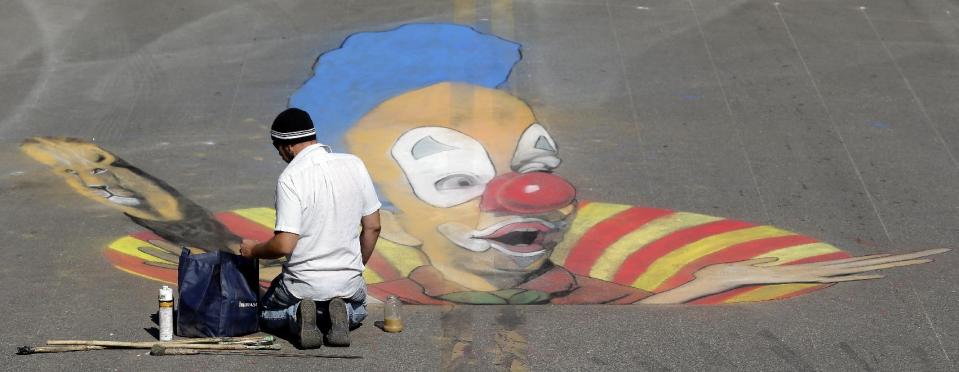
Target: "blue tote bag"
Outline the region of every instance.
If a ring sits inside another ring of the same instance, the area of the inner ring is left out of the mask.
[[[222,337],[246,335],[258,331],[258,261],[229,253],[217,251],[194,255],[184,247],[179,259],[178,280],[177,335],[184,337]]]

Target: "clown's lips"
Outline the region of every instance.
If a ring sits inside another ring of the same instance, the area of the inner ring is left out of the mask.
[[[506,225],[499,228],[487,235],[479,236],[474,236],[474,238],[488,240],[490,244],[502,249],[517,253],[531,253],[543,250],[542,244],[545,239],[546,233],[550,232],[552,228],[542,223],[536,222],[519,222]]]

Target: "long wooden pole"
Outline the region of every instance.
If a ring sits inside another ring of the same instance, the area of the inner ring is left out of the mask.
[[[67,346],[38,346],[34,347],[30,346],[26,346],[18,347],[17,354],[20,355],[25,355],[43,353],[55,353],[81,351],[102,350],[107,348],[102,346],[80,345],[69,345]]]
[[[226,350],[240,351],[253,350],[280,350],[279,345],[274,345],[275,337],[267,335],[266,336],[232,337],[221,337],[182,339],[171,341],[157,341],[135,342],[92,340],[47,340],[47,346],[25,346],[19,347],[17,353],[23,355],[42,353],[55,353],[81,351],[100,350],[111,348],[142,349],[148,349],[155,346],[172,347],[183,349]]]
[[[165,347],[157,345],[151,349],[150,354],[154,356],[168,356],[191,355],[231,355],[254,356],[289,357],[312,358],[325,358],[348,359],[361,359],[363,356],[351,355],[325,355],[298,353],[268,352],[245,350],[240,351],[234,350],[207,350],[187,349],[176,347]]]
[[[272,336],[257,336],[253,337],[222,337],[200,338],[181,339],[170,341],[155,341],[133,342],[95,340],[47,340],[46,345],[89,345],[102,346],[125,347],[135,347],[125,345],[150,345],[148,347],[157,344],[165,345],[170,344],[245,344],[249,345],[254,344],[260,345],[267,344],[272,344],[276,339]]]
[[[188,349],[202,349],[225,350],[279,350],[281,346],[270,344],[256,344],[252,345],[240,344],[202,344],[188,343],[166,342],[133,342],[111,341],[99,341],[91,340],[80,343],[70,344],[76,346],[98,346],[110,348],[147,349],[151,348],[155,345]]]

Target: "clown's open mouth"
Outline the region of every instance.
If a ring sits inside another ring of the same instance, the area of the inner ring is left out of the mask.
[[[535,229],[530,231],[513,231],[503,236],[490,239],[508,245],[529,245],[534,243],[539,237],[541,233]]]
[[[546,235],[552,228],[540,222],[518,222],[508,224],[500,227],[491,233],[480,236],[474,236],[474,238],[485,239],[495,248],[508,251],[515,253],[530,253],[539,251],[543,249],[542,244]]]

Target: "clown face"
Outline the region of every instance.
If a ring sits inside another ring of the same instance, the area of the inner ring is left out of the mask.
[[[560,240],[574,211],[575,189],[566,181],[550,172],[560,164],[556,143],[535,118],[526,104],[504,92],[465,84],[443,83],[404,94],[387,101],[365,116],[347,135],[347,143],[351,150],[366,161],[381,192],[397,209],[398,222],[405,231],[422,242],[421,248],[432,264],[449,279],[475,290],[492,290],[513,287],[544,266],[552,250]]]

